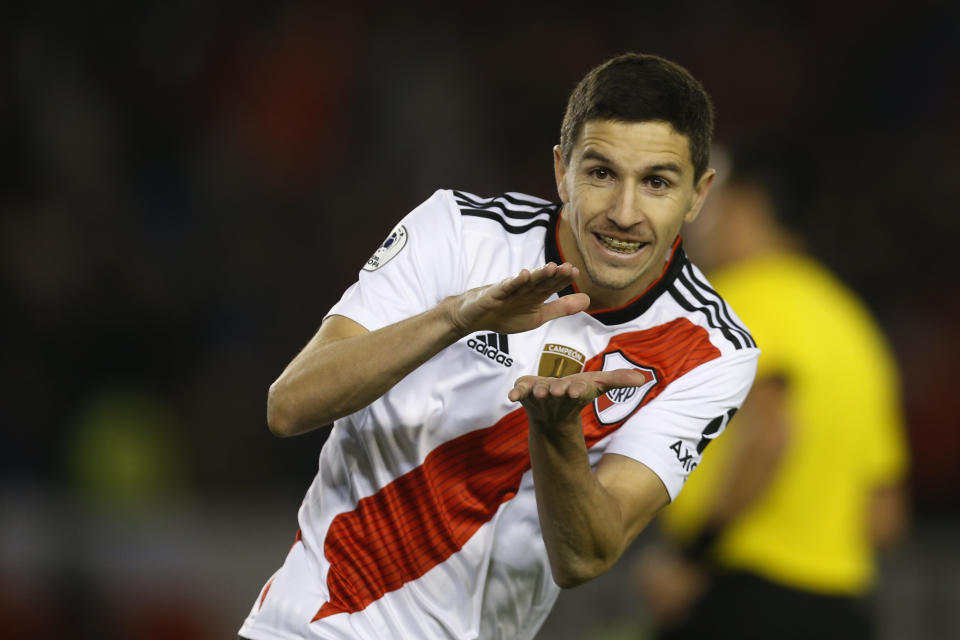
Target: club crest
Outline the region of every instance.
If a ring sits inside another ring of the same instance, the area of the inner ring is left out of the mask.
[[[641,372],[647,381],[641,386],[612,389],[594,400],[594,407],[596,415],[600,423],[607,425],[618,423],[632,414],[639,406],[650,390],[659,382],[653,368],[641,366],[632,362],[619,350],[604,354],[602,370],[607,371],[619,369],[633,369]]]

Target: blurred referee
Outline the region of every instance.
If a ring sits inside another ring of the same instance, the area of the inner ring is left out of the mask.
[[[734,155],[732,177],[713,194],[700,221],[684,233],[692,257],[706,268],[717,291],[736,309],[762,348],[756,383],[739,413],[660,521],[667,544],[646,550],[638,567],[641,589],[664,638],[815,638],[871,638],[873,634],[868,595],[875,578],[875,552],[898,541],[905,527],[906,511],[903,483],[907,460],[895,363],[881,332],[863,304],[825,268],[803,252],[795,227],[804,220],[815,181],[812,162],[787,149],[766,150],[755,146]]]

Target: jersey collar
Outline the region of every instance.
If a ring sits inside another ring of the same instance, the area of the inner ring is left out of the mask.
[[[673,283],[687,262],[687,258],[683,249],[681,237],[678,235],[671,249],[671,256],[659,278],[655,281],[641,294],[623,306],[609,309],[604,309],[588,312],[592,317],[606,325],[616,325],[628,322],[638,317],[648,310],[652,305]],[[559,245],[558,231],[561,206],[557,205],[550,218],[550,223],[545,236],[545,258],[559,265],[565,261]],[[559,292],[560,297],[577,292],[576,286],[572,284]]]

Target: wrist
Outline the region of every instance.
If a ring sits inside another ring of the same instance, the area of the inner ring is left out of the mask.
[[[572,447],[577,448],[584,446],[583,428],[579,413],[571,417],[556,419],[537,419],[530,416],[528,411],[528,423],[530,431],[546,441],[552,446],[558,448]]]
[[[474,332],[467,322],[461,316],[460,311],[462,294],[458,296],[449,296],[443,300],[438,306],[439,315],[445,325],[447,332],[452,339],[456,341]]]

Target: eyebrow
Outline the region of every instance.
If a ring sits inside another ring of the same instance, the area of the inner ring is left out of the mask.
[[[589,159],[596,160],[608,164],[613,164],[611,160],[599,152],[592,149],[586,149],[581,157],[581,159],[585,160]]]
[[[671,172],[683,176],[683,170],[679,164],[671,162],[666,162],[645,167],[644,171],[648,173],[651,172]],[[582,153],[581,160],[595,160],[610,165],[614,164],[611,160],[598,151],[589,148]]]
[[[675,163],[669,162],[651,166],[647,168],[648,171],[653,172],[672,172],[678,175],[683,175],[682,167]]]

